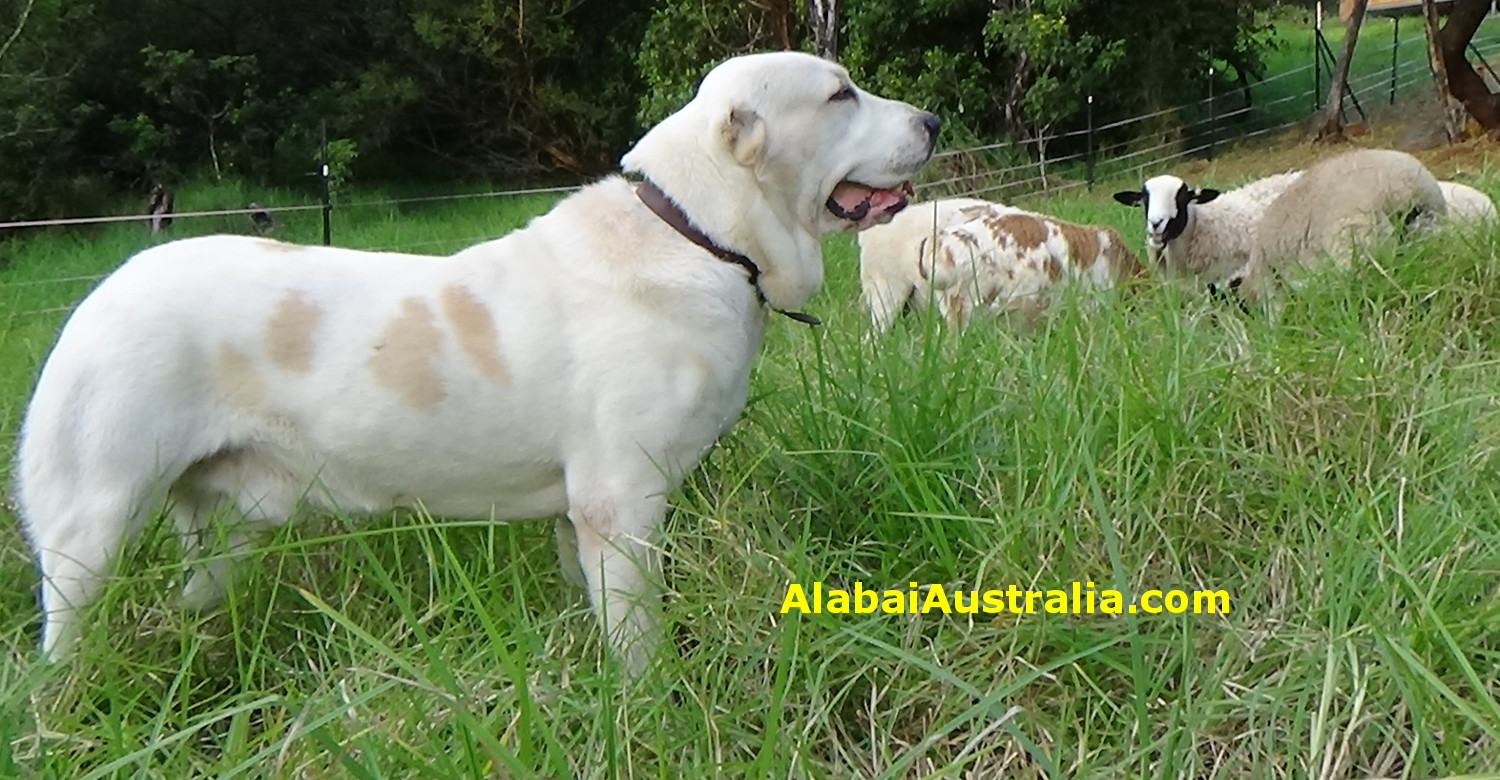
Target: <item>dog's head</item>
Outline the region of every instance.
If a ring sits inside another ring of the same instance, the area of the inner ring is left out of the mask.
[[[762,266],[762,286],[773,306],[797,307],[821,284],[820,234],[861,229],[888,221],[906,205],[911,191],[910,178],[931,157],[939,127],[938,117],[904,103],[875,96],[854,85],[844,67],[808,54],[777,52],[736,57],[718,65],[704,78],[693,101],[647,133],[622,160],[624,168],[654,180],[680,206],[698,228],[725,247],[743,253]]]

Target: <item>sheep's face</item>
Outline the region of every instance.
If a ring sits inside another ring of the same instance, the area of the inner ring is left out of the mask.
[[[1219,191],[1210,189],[1195,190],[1184,181],[1174,176],[1162,175],[1147,180],[1140,190],[1117,192],[1113,198],[1125,205],[1143,207],[1145,212],[1146,234],[1146,244],[1149,254],[1154,258],[1159,258],[1162,248],[1182,234],[1192,220],[1192,203],[1206,204],[1219,196]]]

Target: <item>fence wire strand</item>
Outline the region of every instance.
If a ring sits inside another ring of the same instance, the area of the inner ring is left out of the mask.
[[[1298,119],[1215,139],[1215,129],[1231,120],[1297,100],[1319,99],[1316,90],[1310,87],[1296,93],[1204,117],[1178,127],[1178,132],[1209,126],[1206,141],[1187,148],[1180,137],[1140,149],[1128,150],[1138,139],[1113,143],[1091,150],[1097,167],[1115,171],[1143,170],[1148,167],[1192,156],[1221,144],[1232,144],[1291,129],[1306,120]],[[520,196],[570,193],[582,188],[577,185],[357,201],[331,204],[309,204],[195,211],[167,214],[144,214],[0,222],[0,230],[150,221],[163,218],[177,219],[304,212],[330,208],[336,211]],[[1010,166],[962,174],[915,186],[918,191],[965,185],[954,196],[975,196],[1011,191],[1039,184],[1039,188],[1020,193],[1020,197],[1054,194],[1088,185],[1077,178],[1077,171],[1046,171],[1046,167],[1074,163],[1090,157],[1086,150],[1056,158],[1045,157]],[[1432,77],[1424,57],[1396,65],[1394,76],[1390,67],[1368,72],[1347,80],[1347,95],[1356,99],[1403,92]],[[933,155],[934,160],[1015,148],[1025,150],[1056,141],[1089,135],[1089,128],[948,150]],[[1241,91],[1235,91],[1094,126],[1091,132],[1098,134],[1209,104]],[[486,235],[462,239],[444,238],[356,248],[362,251],[395,251],[422,254],[418,249],[442,246],[462,248],[500,237]],[[101,281],[107,273],[0,283],[0,290]],[[1315,66],[1311,62],[1254,82],[1251,89],[1302,74]],[[39,316],[73,311],[76,304],[5,313],[14,317]],[[1425,47],[1425,35],[1414,35],[1376,49],[1377,56],[1395,48],[1421,43]],[[1474,40],[1472,44],[1481,54],[1500,41],[1500,34]],[[1001,181],[1006,175],[1035,170],[1037,175]]]

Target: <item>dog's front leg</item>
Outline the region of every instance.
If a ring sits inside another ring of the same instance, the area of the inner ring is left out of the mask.
[[[657,538],[665,511],[664,486],[653,485],[649,495],[574,503],[569,513],[576,539],[578,558],[586,583],[590,599],[610,646],[629,677],[636,677],[646,668],[660,640],[660,562]]]

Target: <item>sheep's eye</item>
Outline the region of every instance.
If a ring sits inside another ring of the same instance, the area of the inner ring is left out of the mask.
[[[852,101],[856,99],[857,95],[852,85],[846,85],[841,89],[830,97],[828,102],[835,102]]]

